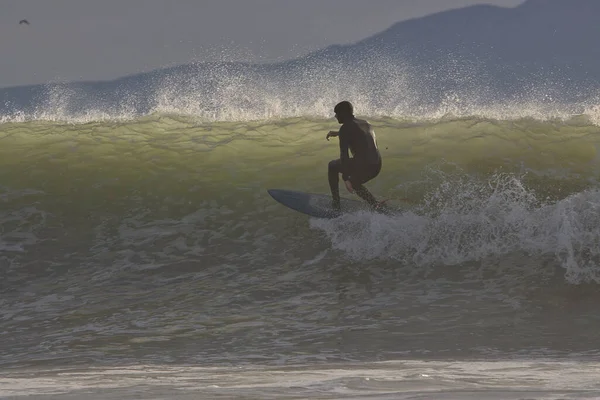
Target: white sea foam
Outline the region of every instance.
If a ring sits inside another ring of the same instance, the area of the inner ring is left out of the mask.
[[[186,399],[201,397],[238,397],[272,399],[299,398],[412,399],[416,398],[449,399],[477,399],[566,398],[581,399],[600,396],[596,373],[599,367],[596,363],[544,360],[545,359],[516,361],[464,361],[442,362],[404,361],[356,364],[341,363],[334,365],[307,365],[276,367],[252,366],[228,367],[166,366],[159,367],[143,365],[108,368],[94,368],[39,370],[31,370],[3,374],[0,378],[0,396],[62,396],[66,398],[98,399],[136,398],[140,397]]]
[[[423,267],[433,265],[453,265],[516,253],[524,254],[531,257],[552,256],[565,270],[566,280],[575,283],[590,281],[600,282],[600,207],[600,190],[594,189],[586,190],[555,202],[540,202],[518,177],[510,175],[496,175],[484,183],[467,178],[446,182],[429,195],[424,205],[412,210],[406,210],[393,217],[369,213],[349,214],[333,220],[311,219],[311,226],[322,231],[329,239],[334,247],[355,260],[390,259]]]

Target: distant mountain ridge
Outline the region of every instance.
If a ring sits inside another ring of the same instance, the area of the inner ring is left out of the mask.
[[[438,13],[397,23],[380,33],[346,47],[345,51],[362,51],[368,48],[376,47],[388,52],[411,57],[416,60],[429,61],[437,54],[457,54],[509,63],[520,63],[576,65],[587,64],[600,65],[600,47],[598,43],[600,36],[600,24],[598,20],[600,13],[600,0],[528,0],[513,9],[489,5],[478,5]],[[324,53],[336,48],[331,46]]]

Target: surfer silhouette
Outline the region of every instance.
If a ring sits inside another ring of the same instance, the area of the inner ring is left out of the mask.
[[[339,131],[330,131],[326,137],[327,141],[331,137],[339,137],[340,158],[329,162],[328,169],[328,178],[332,196],[332,208],[340,211],[339,176],[340,172],[347,189],[350,193],[355,193],[364,200],[373,208],[377,210],[381,205],[375,198],[363,185],[378,175],[382,166],[382,159],[377,144],[376,136],[372,127],[366,120],[358,119],[354,116],[353,105],[347,101],[342,101],[335,106],[334,110],[336,119],[342,125]],[[348,156],[350,151],[354,157]]]

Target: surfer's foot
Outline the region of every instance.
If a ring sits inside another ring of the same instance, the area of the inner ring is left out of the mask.
[[[337,211],[341,211],[341,205],[340,200],[332,200],[331,207],[333,210]]]
[[[391,211],[390,210],[386,204],[385,204],[387,200],[383,200],[385,201],[378,201],[371,205],[373,211],[380,213],[388,213]]]

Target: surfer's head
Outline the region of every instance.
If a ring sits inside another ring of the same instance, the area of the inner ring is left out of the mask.
[[[335,106],[334,110],[335,116],[339,123],[342,123],[350,119],[353,119],[354,117],[352,104],[348,101],[342,101]]]

